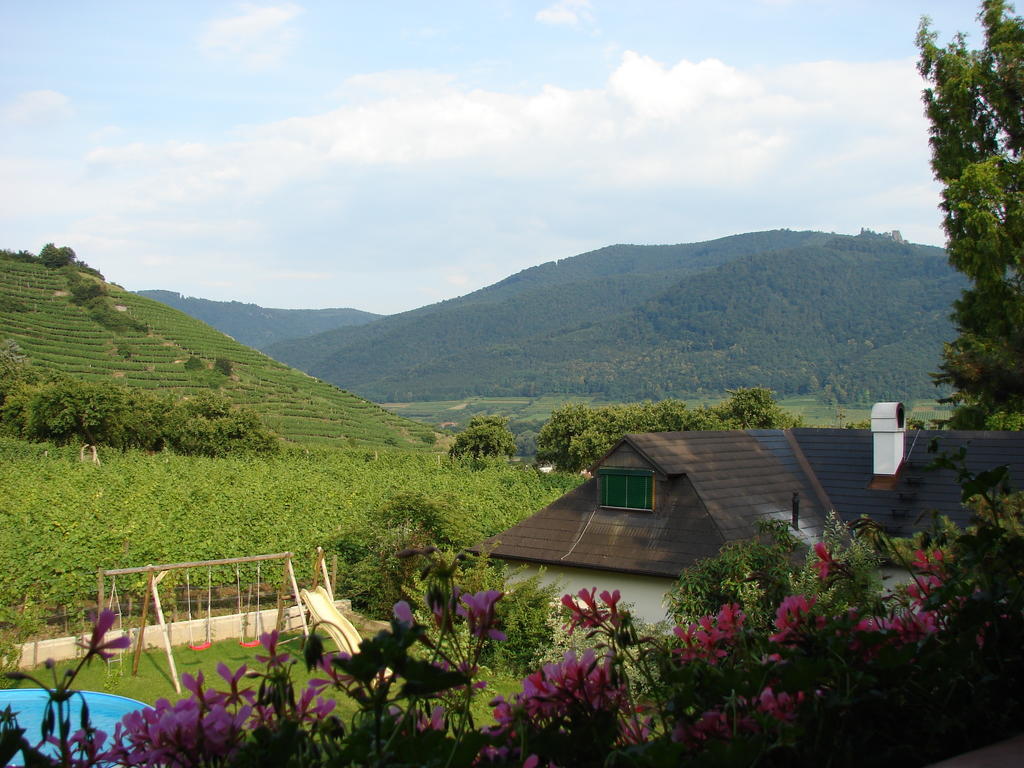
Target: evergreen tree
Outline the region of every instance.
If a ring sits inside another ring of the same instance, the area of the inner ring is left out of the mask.
[[[950,263],[972,282],[955,304],[953,316],[960,337],[945,345],[938,383],[950,384],[956,391],[952,399],[960,404],[957,426],[982,426],[1000,412],[1024,411],[1024,171],[1020,162],[1024,143],[1024,21],[1005,0],[983,0],[979,17],[984,33],[984,45],[978,50],[968,49],[964,35],[958,33],[946,47],[940,47],[926,17],[922,21],[917,41],[921,54],[918,71],[930,82],[923,97],[931,127],[932,167],[943,187],[942,206]]]

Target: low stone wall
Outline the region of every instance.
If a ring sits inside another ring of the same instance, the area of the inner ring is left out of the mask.
[[[243,626],[246,640],[257,639],[259,631],[269,631],[276,627],[278,610],[274,608],[259,611],[258,623],[256,612],[215,616],[210,619],[210,634],[212,642],[243,637]],[[85,653],[81,645],[87,643],[90,634],[32,641],[22,645],[19,667],[23,669],[39,666],[49,659],[59,662],[80,658]],[[206,642],[207,618],[168,623],[172,646]],[[148,624],[144,633],[144,649],[164,648],[164,636],[158,624]],[[299,606],[291,605],[284,610],[283,629],[287,631],[301,631],[302,624]],[[132,646],[121,654],[128,657],[134,651],[139,628],[130,628]],[[351,611],[350,599],[335,600],[336,605],[343,613]],[[121,634],[115,629],[108,633],[108,639],[114,639]]]

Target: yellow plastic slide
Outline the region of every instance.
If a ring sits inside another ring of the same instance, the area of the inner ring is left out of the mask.
[[[309,611],[315,625],[313,629],[322,628],[335,643],[339,651],[343,651],[352,655],[356,654],[362,641],[361,637],[355,628],[338,610],[324,586],[320,586],[312,591],[302,589],[299,595]]]

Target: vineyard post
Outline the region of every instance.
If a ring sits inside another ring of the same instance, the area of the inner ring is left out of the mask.
[[[133,660],[133,667],[132,672],[133,676],[138,676],[138,671],[144,640],[145,630],[148,618],[148,613],[150,594],[154,586],[153,581],[154,576],[151,571],[148,576],[146,591],[145,593],[137,642]]]
[[[318,546],[315,553],[317,553],[315,570],[320,572],[324,581],[324,586],[332,601],[334,597],[333,583],[328,573],[325,553],[322,547]]]
[[[277,611],[275,623],[275,627],[279,632],[285,629],[284,606],[284,595],[287,589],[287,575],[283,574],[282,581],[277,590],[276,600],[277,604]]]
[[[290,556],[286,560],[286,567],[288,575],[290,579],[294,597],[299,609],[299,614],[303,629],[304,636],[308,636],[309,632],[305,616],[305,610],[302,603]]]
[[[337,583],[338,557],[337,552],[332,554],[331,573],[331,581],[332,599],[333,597],[333,591],[334,587]]]
[[[177,693],[181,694],[181,688],[177,673],[172,650],[171,635],[170,628],[167,624],[164,617],[159,597],[157,586],[160,581],[165,577],[168,571],[161,571],[155,578],[151,578],[150,582],[155,612],[164,637],[164,643],[170,671],[173,684]]]

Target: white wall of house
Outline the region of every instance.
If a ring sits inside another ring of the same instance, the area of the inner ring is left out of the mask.
[[[632,611],[635,616],[652,623],[670,619],[664,605],[664,597],[676,582],[671,579],[562,566],[537,566],[524,564],[519,577],[528,578],[541,571],[544,583],[558,583],[562,592],[576,594],[581,589],[597,588],[597,593],[619,589],[623,603],[632,603]]]

